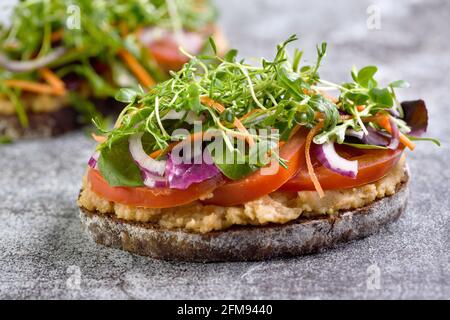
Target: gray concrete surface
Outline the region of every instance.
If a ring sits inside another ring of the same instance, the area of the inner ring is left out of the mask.
[[[429,135],[442,139],[443,147],[438,148],[428,143],[419,143],[416,152],[408,154],[412,173],[411,196],[408,213],[395,224],[374,236],[319,254],[289,259],[252,263],[195,264],[162,262],[99,246],[90,242],[80,228],[75,201],[80,185],[85,163],[94,145],[81,133],[73,133],[54,140],[26,141],[0,148],[0,298],[54,299],[67,298],[97,299],[138,298],[214,298],[278,298],[282,299],[301,298],[313,299],[378,298],[396,299],[419,298],[450,298],[449,247],[450,243],[449,204],[449,145],[450,127],[448,87],[450,80],[449,42],[450,30],[450,2],[443,0],[419,1],[280,1],[233,0],[217,2],[222,12],[221,22],[233,46],[239,47],[244,56],[272,55],[274,45],[292,33],[301,35],[299,45],[308,51],[307,57],[313,58],[314,44],[327,39],[330,49],[322,75],[333,81],[348,80],[351,65],[377,64],[381,67],[380,76],[383,82],[400,78],[410,80],[412,88],[401,93],[403,99],[421,97],[427,101],[431,117]],[[367,30],[367,7],[375,3],[381,11],[381,30]],[[373,280],[379,273],[379,287]]]

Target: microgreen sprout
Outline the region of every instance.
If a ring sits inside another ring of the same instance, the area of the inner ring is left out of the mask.
[[[387,87],[381,87],[374,78],[377,68],[371,65],[358,71],[354,68],[351,73],[353,81],[340,84],[320,78],[319,70],[325,56],[327,47],[326,42],[317,47],[317,58],[314,65],[301,65],[302,50],[295,50],[293,59],[288,58],[287,45],[296,40],[297,36],[292,36],[277,47],[275,58],[271,61],[264,59],[256,66],[247,64],[244,60],[237,61],[237,50],[231,50],[222,57],[205,57],[189,55],[191,59],[180,71],[171,73],[171,80],[157,84],[149,93],[138,92],[128,95],[135,97],[130,104],[121,115],[120,126],[111,131],[107,135],[108,143],[104,143],[100,148],[110,145],[131,134],[143,132],[149,138],[148,147],[149,152],[166,148],[170,142],[170,134],[181,128],[194,132],[193,126],[183,120],[185,116],[178,121],[162,119],[160,115],[172,111],[194,114],[202,120],[202,132],[218,132],[224,141],[226,152],[238,156],[236,161],[244,161],[244,167],[238,162],[224,165],[216,163],[224,174],[233,179],[237,179],[266,165],[266,161],[255,164],[249,162],[251,157],[259,150],[272,155],[284,167],[289,165],[277,152],[278,143],[267,144],[268,138],[258,133],[264,130],[275,133],[277,140],[287,141],[296,126],[304,126],[311,129],[320,123],[321,128],[313,140],[316,144],[333,142],[355,146],[362,146],[347,140],[347,131],[368,133],[368,126],[381,129],[377,121],[379,115],[388,116],[397,101],[394,88],[406,86],[404,81],[393,82]],[[403,119],[394,119],[401,133],[406,134],[411,130]],[[236,136],[240,142],[251,138],[252,144],[242,151],[237,148]],[[204,103],[206,98],[222,107],[216,108]],[[335,97],[325,93],[324,89],[337,91]],[[364,144],[363,148],[382,149],[383,147]],[[214,40],[209,40],[214,52]],[[245,128],[237,126],[236,121]]]

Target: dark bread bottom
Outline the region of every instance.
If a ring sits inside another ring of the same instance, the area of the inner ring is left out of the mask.
[[[89,235],[97,243],[142,255],[165,260],[191,261],[198,262],[229,261],[251,261],[264,260],[279,257],[296,256],[320,251],[326,248],[332,247],[341,242],[362,238],[377,232],[384,226],[398,219],[405,210],[408,196],[408,181],[401,183],[394,195],[379,199],[364,207],[353,210],[343,211],[334,216],[326,216],[318,218],[299,218],[289,223],[283,224],[272,224],[261,226],[236,226],[223,231],[216,231],[204,234],[191,233],[181,230],[168,230],[149,223],[142,223],[123,221],[111,215],[100,214],[81,208],[80,213],[81,222]]]
[[[78,128],[82,125],[78,119],[78,113],[72,108],[66,107],[59,110],[51,112],[35,113],[27,113],[29,123],[29,127],[23,127],[16,115],[0,115],[0,135],[9,137],[14,140],[21,139],[48,137],[56,136]]]
[[[33,113],[31,112],[27,113],[29,123],[29,127],[23,127],[16,115],[0,115],[0,136],[6,136],[14,140],[21,139],[40,138],[57,136],[77,129],[83,126],[86,122],[81,113],[77,111],[74,107],[68,106],[52,112]],[[109,115],[117,116],[125,105],[111,98],[108,99],[95,99],[91,101],[96,107],[99,112],[106,116]]]

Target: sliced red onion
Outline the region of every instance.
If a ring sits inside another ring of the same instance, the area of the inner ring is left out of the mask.
[[[197,163],[194,158],[190,162],[192,163],[176,163],[172,158],[172,154],[169,154],[167,162],[166,171],[166,177],[168,181],[169,187],[175,189],[180,189],[184,190],[188,188],[192,184],[201,182],[220,174],[220,171],[212,161],[212,159],[206,160],[206,156],[209,156],[209,153],[205,155],[205,159],[203,158],[201,159],[201,163]]]
[[[377,130],[369,126],[365,127],[367,128],[368,134],[363,136],[363,138],[361,139],[364,144],[371,145],[387,147],[389,144],[390,135]]]
[[[364,132],[362,131],[356,131],[352,129],[347,129],[346,131],[346,135],[349,136],[357,138],[361,140],[362,140],[364,136]]]
[[[400,118],[400,113],[398,111],[395,107],[390,107],[392,108],[388,109],[388,112],[393,116],[398,118],[399,116]]]
[[[141,169],[142,177],[144,185],[150,188],[160,188],[167,187],[167,181],[168,180],[163,177],[158,176],[154,175],[147,171]]]
[[[7,70],[14,72],[26,72],[36,70],[46,66],[55,61],[64,55],[68,50],[64,47],[57,47],[52,52],[45,56],[37,58],[33,60],[23,61],[10,60],[2,54],[0,54],[0,66]]]
[[[394,150],[398,148],[399,142],[399,137],[400,133],[398,127],[396,123],[391,116],[389,121],[391,128],[391,139],[387,148],[390,149]]]
[[[99,156],[100,155],[99,151],[96,151],[91,157],[88,162],[88,166],[94,169],[97,169],[97,165]]]
[[[144,150],[142,144],[142,139],[143,133],[138,133],[133,135],[129,139],[129,150],[132,157],[141,169],[142,170],[147,172],[153,175],[159,176],[163,176],[165,169],[166,165],[166,161],[161,160],[159,161],[155,160],[148,155]]]
[[[329,142],[319,145],[315,145],[316,155],[318,160],[327,168],[341,175],[352,178],[356,178],[358,171],[358,161],[356,160],[351,161],[341,157],[336,151],[334,146],[334,142]]]

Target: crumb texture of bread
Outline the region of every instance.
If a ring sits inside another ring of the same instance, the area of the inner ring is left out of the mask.
[[[310,217],[335,214],[342,210],[356,209],[371,203],[378,198],[382,198],[394,194],[396,189],[407,177],[405,170],[405,160],[403,156],[399,162],[388,175],[376,182],[356,188],[337,190],[329,190],[325,192],[325,197],[320,198],[315,191],[301,191],[296,194],[280,192],[276,192],[239,206],[226,207],[210,205],[205,205],[200,202],[195,202],[189,205],[171,208],[160,209],[142,208],[111,202],[101,197],[92,191],[86,177],[83,180],[83,187],[78,202],[79,206],[88,210],[100,213],[113,215],[117,218],[128,221],[151,223],[167,229],[184,229],[191,232],[203,233],[224,230],[234,225],[265,225],[270,223],[283,224],[295,220],[301,216]]]

